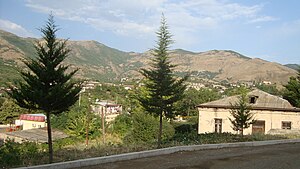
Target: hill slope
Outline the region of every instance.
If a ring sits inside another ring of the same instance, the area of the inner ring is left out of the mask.
[[[213,50],[205,52],[196,53],[180,49],[177,49],[169,52],[173,63],[179,66],[174,70],[179,74],[183,74],[189,72],[193,77],[211,79],[215,81],[241,82],[246,81],[270,81],[274,83],[283,84],[287,82],[290,76],[296,76],[296,71],[280,64],[270,62],[255,58],[253,59],[240,54],[234,51],[226,50]],[[79,78],[106,81],[118,81],[124,77],[130,79],[141,77],[137,70],[142,67],[146,67],[151,57],[151,50],[144,53],[129,53],[108,47],[96,41],[68,41],[68,46],[72,52],[65,62],[73,68],[78,68],[80,69],[76,76]],[[21,57],[35,57],[35,50],[33,44],[40,39],[30,38],[22,38],[8,32],[0,31],[0,82],[13,79],[17,77],[14,67],[18,67],[22,66]]]
[[[109,81],[119,76],[123,73],[122,64],[126,63],[131,56],[127,53],[106,46],[102,44],[95,41],[68,41],[68,46],[71,50],[70,56],[66,59],[65,63],[71,65],[71,68],[78,68],[80,69],[76,76],[80,78],[100,80]],[[1,67],[8,62],[12,64],[14,63],[19,66],[23,65],[22,64],[21,59],[25,57],[36,57],[35,53],[34,44],[40,39],[27,38],[23,38],[7,32],[0,30],[0,58],[4,63],[0,63]]]
[[[296,76],[296,71],[290,68],[284,66],[280,64],[266,61],[261,59],[255,58],[253,59],[242,55],[236,52],[228,50],[213,50],[205,52],[197,53],[193,53],[181,52],[179,53],[175,51],[170,52],[172,59],[173,63],[177,65],[176,71],[181,72],[190,72],[194,76],[202,77],[219,81],[227,81],[232,83],[241,82],[256,82],[269,81],[273,83],[283,84],[287,82],[290,76]],[[139,54],[132,58],[135,62],[139,61],[145,64],[148,62],[151,57],[150,53]]]

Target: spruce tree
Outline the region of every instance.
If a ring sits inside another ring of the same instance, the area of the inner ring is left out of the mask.
[[[232,129],[236,131],[240,131],[242,133],[239,133],[243,136],[244,129],[249,128],[251,123],[252,125],[254,122],[254,114],[249,110],[251,110],[251,106],[248,103],[248,101],[246,93],[242,93],[242,94],[238,96],[238,101],[234,103],[231,103],[231,106],[230,113],[233,118],[229,118],[232,124]]]
[[[289,101],[292,105],[296,107],[300,107],[300,69],[298,69],[298,73],[297,77],[290,77],[288,84],[284,85],[285,89],[283,93],[283,98]]]
[[[41,110],[46,113],[47,121],[48,142],[49,154],[49,162],[52,163],[53,159],[52,137],[51,128],[51,121],[50,114],[59,114],[66,110],[78,100],[80,89],[80,87],[70,80],[77,70],[66,72],[69,67],[62,64],[66,57],[69,55],[70,51],[66,46],[67,40],[59,40],[56,38],[57,26],[56,26],[52,15],[50,15],[46,24],[41,30],[43,37],[41,42],[37,42],[35,46],[37,57],[27,58],[24,61],[27,69],[20,71],[23,81],[18,82],[15,88],[11,87],[11,92],[8,93],[20,107],[31,109]]]
[[[163,117],[168,118],[174,118],[174,108],[173,104],[181,99],[182,99],[184,91],[186,87],[184,83],[187,77],[179,79],[174,76],[173,69],[176,67],[170,63],[170,59],[168,53],[169,48],[173,41],[172,41],[170,32],[168,31],[168,27],[164,16],[162,16],[161,25],[157,34],[158,38],[157,45],[153,50],[153,54],[154,58],[151,60],[150,69],[143,69],[139,72],[145,77],[145,86],[146,94],[139,97],[139,101],[146,111],[159,117],[159,121],[158,142],[158,149],[161,145],[162,135],[162,127]]]

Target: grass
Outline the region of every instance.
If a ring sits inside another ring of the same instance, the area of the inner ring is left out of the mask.
[[[108,135],[107,138],[108,142],[104,145],[102,142],[102,138],[98,138],[90,141],[88,146],[85,145],[85,139],[67,138],[58,141],[54,143],[54,162],[60,162],[95,157],[107,156],[112,155],[125,153],[132,152],[136,152],[155,149],[157,144],[123,144],[121,140],[115,135]],[[197,135],[199,134],[192,132],[191,133],[178,135],[180,134],[175,135],[173,139],[164,141],[162,148],[187,145],[213,144],[222,143],[243,142],[252,141],[275,140],[281,139],[300,138],[299,135],[286,135],[282,136],[274,135],[265,135],[261,134],[247,135],[243,137],[242,136],[229,133],[215,134],[217,133],[209,133]],[[28,145],[25,146],[21,144],[14,144],[15,150],[20,150],[21,147],[23,152],[28,152],[22,154],[19,158],[21,162],[17,164],[15,163],[6,164],[4,160],[0,160],[0,166],[7,167],[17,167],[24,166],[39,165],[48,163],[47,145],[45,144],[36,145],[35,143],[24,143]],[[11,152],[3,151],[3,148],[1,152],[0,150],[0,155],[4,153],[10,153],[5,155],[15,156],[14,152],[20,155],[20,153],[13,151]],[[34,147],[34,144],[39,149],[32,152],[32,149],[27,150],[27,147]],[[28,156],[28,153],[32,155]]]

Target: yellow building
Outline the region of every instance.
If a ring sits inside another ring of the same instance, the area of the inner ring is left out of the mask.
[[[259,132],[266,134],[278,134],[293,133],[300,134],[300,109],[294,107],[286,100],[277,96],[272,95],[267,93],[260,90],[255,90],[248,93],[247,96],[249,99],[249,104],[251,107],[251,111],[254,115],[255,123],[248,128],[244,130],[244,134],[250,134]],[[238,101],[238,96],[233,96],[222,99],[202,104],[198,106],[199,118],[198,133],[206,133],[216,132],[218,133],[225,132],[238,133],[232,129],[232,125],[230,119],[228,118],[232,118],[230,112],[232,104]]]
[[[46,121],[46,116],[42,114],[23,114],[20,116],[20,120],[18,120],[16,121],[16,125],[21,125],[23,130],[33,129],[38,128],[43,128],[47,126]]]

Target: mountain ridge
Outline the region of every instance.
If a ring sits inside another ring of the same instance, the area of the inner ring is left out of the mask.
[[[231,83],[255,81],[255,82],[268,81],[275,83],[283,84],[287,82],[290,76],[296,75],[296,71],[278,63],[270,62],[257,58],[251,58],[231,50],[211,50],[204,52],[193,52],[182,49],[174,49],[169,52],[172,63],[179,66],[174,70],[180,74],[189,73],[193,75],[193,79],[208,79],[216,81],[227,81]],[[72,69],[79,68],[77,75],[78,78],[111,82],[118,81],[122,78],[131,79],[137,79],[142,78],[137,70],[148,67],[149,60],[152,56],[150,50],[143,53],[130,52],[126,52],[113,48],[109,47],[104,44],[93,40],[77,41],[69,40],[67,44],[71,51],[70,55],[65,61]],[[21,59],[25,57],[35,57],[34,43],[41,40],[33,38],[23,38],[2,30],[0,30],[0,58],[4,62],[0,62],[0,66],[9,63],[12,67],[16,66],[22,66]],[[5,79],[4,75],[0,78]]]

